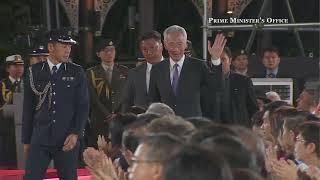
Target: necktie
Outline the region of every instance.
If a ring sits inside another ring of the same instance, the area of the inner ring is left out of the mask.
[[[14,87],[14,92],[21,92],[20,83],[21,82],[17,80],[13,83]]]
[[[52,74],[53,76],[57,74],[57,66],[53,66],[52,69]]]
[[[178,64],[174,64],[173,69],[172,85],[172,88],[175,95],[177,95],[177,91],[179,76],[178,66],[179,66]]]
[[[269,78],[275,78],[276,77],[274,73],[270,73],[266,76]]]
[[[112,69],[109,67],[108,67],[106,72],[107,74],[107,79],[109,83],[111,83],[112,77]]]

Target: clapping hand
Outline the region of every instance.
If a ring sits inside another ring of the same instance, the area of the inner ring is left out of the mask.
[[[85,150],[83,153],[83,157],[84,161],[89,169],[98,169],[102,167],[102,160],[104,156],[104,153],[95,149],[91,147],[90,147],[86,149]]]
[[[227,40],[223,34],[221,33],[216,35],[215,40],[212,46],[210,41],[208,41],[208,50],[212,60],[216,60],[220,58],[221,55],[226,44]]]
[[[97,177],[101,179],[102,180],[127,180],[128,178],[127,173],[124,172],[120,166],[115,166],[117,165],[113,164],[111,158],[106,157],[104,158],[103,159],[102,168],[100,169],[94,170],[93,173]]]
[[[297,179],[298,177],[298,171],[297,167],[293,161],[291,160],[286,160],[282,159],[278,161],[273,161],[272,164],[272,171],[273,171],[275,176],[280,178],[284,180],[288,180]]]
[[[104,149],[109,147],[110,145],[108,144],[111,144],[106,141],[104,136],[102,135],[98,135],[97,146],[98,144],[98,150],[104,150]]]
[[[103,151],[107,156],[111,157],[113,152],[112,144],[111,141],[109,142],[106,141],[103,135],[99,135],[98,138],[97,142],[98,146],[98,150],[101,151]]]
[[[107,157],[102,151],[99,151],[93,148],[87,148],[83,154],[85,164],[86,162],[87,168],[92,174],[93,179],[96,180],[127,180],[127,174],[123,172],[123,170],[119,167],[115,166],[112,162],[111,158]]]
[[[275,161],[277,161],[277,155],[275,150],[273,146],[269,146],[266,148],[265,159],[265,164],[267,172],[269,172],[269,174],[272,170],[272,163]]]

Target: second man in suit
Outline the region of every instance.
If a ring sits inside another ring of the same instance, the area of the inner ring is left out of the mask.
[[[162,53],[163,47],[161,40],[161,34],[156,31],[152,31],[144,34],[140,37],[139,41],[140,49],[146,61],[146,62],[142,64],[131,70],[130,70],[123,97],[123,101],[122,110],[124,112],[128,112],[131,106],[138,106],[146,109],[149,105],[148,98],[149,87],[150,77],[150,73],[153,66],[158,63],[163,59]]]
[[[96,46],[96,54],[101,62],[100,64],[87,70],[87,74],[89,82],[89,89],[91,105],[90,113],[90,117],[91,135],[89,139],[89,144],[96,147],[98,145],[96,143],[98,135],[103,135],[108,138],[108,126],[105,122],[108,116],[118,112],[121,107],[121,91],[125,84],[127,77],[128,67],[116,64],[115,63],[115,58],[116,52],[115,45],[113,41],[109,39],[100,39]]]

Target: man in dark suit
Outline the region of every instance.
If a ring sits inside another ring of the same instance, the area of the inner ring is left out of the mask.
[[[271,48],[265,48],[263,51],[262,62],[265,68],[265,71],[262,73],[254,75],[253,77],[260,78],[283,78],[287,75],[282,71],[284,70],[283,68],[279,68],[280,60],[281,62],[280,53],[278,49],[274,47],[269,47]]]
[[[79,148],[79,139],[83,132],[84,126],[88,118],[89,110],[89,98],[86,75],[81,66],[69,62],[69,57],[71,50],[71,45],[77,43],[68,34],[62,31],[50,31],[48,46],[49,55],[46,61],[32,65],[29,69],[29,76],[25,84],[24,103],[22,127],[22,141],[26,154],[28,154],[25,171],[25,180],[38,180],[43,179],[49,162],[53,159],[59,175],[60,179],[77,179],[77,167]]]
[[[245,126],[250,127],[250,120],[253,114],[259,110],[258,107],[251,79],[249,77],[241,75],[230,70],[231,60],[232,57],[229,48],[225,47],[223,52],[221,56],[223,76],[223,86],[219,92],[213,93],[207,90],[206,92],[210,98],[204,98],[202,102],[205,103],[203,106],[207,107],[204,112],[204,116],[212,119],[223,124],[236,124]],[[208,62],[209,64],[212,62]]]
[[[131,106],[138,106],[147,109],[149,104],[148,99],[149,86],[150,78],[150,73],[153,66],[158,63],[163,59],[162,53],[163,47],[161,40],[161,34],[155,31],[151,31],[144,34],[140,37],[139,41],[140,49],[146,61],[146,62],[130,70],[123,97],[122,112],[128,112]]]
[[[97,141],[98,135],[103,135],[108,138],[108,126],[106,122],[105,122],[108,116],[118,112],[121,110],[121,92],[124,87],[127,77],[128,69],[126,66],[115,64],[115,57],[116,53],[115,44],[112,39],[106,39],[100,38],[96,46],[96,54],[101,62],[100,64],[87,70],[87,74],[89,82],[90,104],[90,123],[91,129],[89,141],[89,145],[97,147]]]
[[[293,80],[293,88],[294,88],[293,92],[294,100],[298,98],[299,94],[302,92],[304,85],[305,82],[303,77],[299,77],[299,75],[289,71],[283,67],[279,66],[281,59],[279,50],[275,47],[271,47],[263,50],[263,53],[262,62],[265,68],[265,71],[261,74],[257,74],[252,77],[259,78],[292,78]]]
[[[6,57],[6,70],[8,73],[8,77],[0,81],[0,120],[1,124],[0,131],[0,167],[15,168],[17,167],[16,160],[16,149],[15,128],[15,124],[13,112],[6,112],[5,105],[13,105],[13,93],[22,92],[23,88],[23,82],[22,78],[24,73],[24,62],[19,54],[14,55]]]
[[[208,86],[213,91],[219,87],[221,78],[221,71],[210,71],[210,70],[203,61],[193,58],[184,56],[185,50],[187,47],[187,34],[184,28],[174,25],[167,28],[164,32],[164,44],[166,49],[168,50],[169,58],[159,63],[152,68],[150,81],[149,94],[151,102],[161,102],[166,104],[172,108],[177,115],[184,117],[201,116],[202,112],[200,104],[200,92],[201,86]],[[211,47],[209,44],[209,52],[212,56],[214,60],[214,64],[220,65],[220,55],[226,42],[225,37],[220,33],[216,38],[214,45]]]

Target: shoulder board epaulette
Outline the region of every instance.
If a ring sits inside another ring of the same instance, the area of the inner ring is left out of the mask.
[[[69,62],[65,64],[69,64],[68,63],[72,65],[81,67],[82,66],[78,64],[73,62]]]
[[[128,67],[124,65],[118,65],[120,64],[117,65],[118,67],[119,68],[128,70],[126,69],[130,69]]]
[[[120,70],[124,71],[128,71],[129,69],[127,66],[123,65],[119,65],[121,64],[117,65]]]
[[[94,70],[96,66],[92,67],[87,68],[87,72],[88,71]]]

